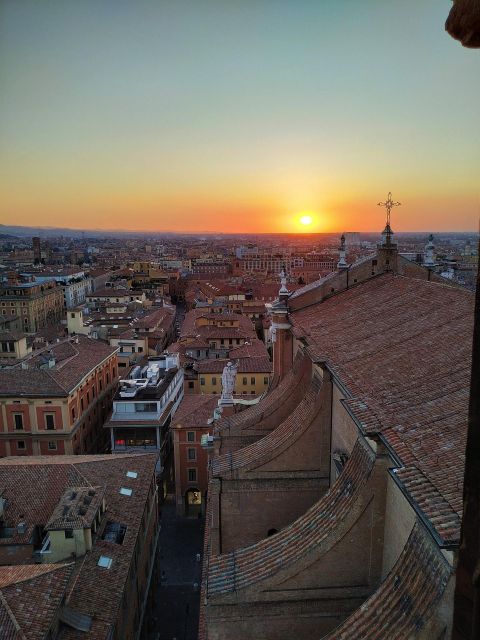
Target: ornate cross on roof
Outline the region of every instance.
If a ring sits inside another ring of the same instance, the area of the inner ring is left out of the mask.
[[[392,193],[389,191],[387,199],[385,202],[379,202],[378,205],[386,208],[387,214],[386,226],[382,234],[385,238],[384,245],[390,248],[393,232],[390,225],[390,219],[391,209],[396,206],[400,206],[402,204],[399,202],[394,202],[392,198]]]
[[[378,205],[383,207],[386,208],[387,212],[387,223],[386,221],[387,226],[390,226],[390,217],[391,209],[396,206],[400,206],[402,204],[399,202],[394,202],[392,198],[392,194],[390,191],[388,194],[387,200],[384,202],[379,202]]]

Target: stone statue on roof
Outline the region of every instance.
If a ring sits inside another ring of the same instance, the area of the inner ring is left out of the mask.
[[[238,365],[236,363],[229,361],[224,368],[223,371],[221,381],[222,379],[222,393],[220,401],[220,404],[229,404],[233,403],[233,393],[234,393],[236,377]]]

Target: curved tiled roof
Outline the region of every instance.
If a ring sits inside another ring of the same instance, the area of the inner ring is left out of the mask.
[[[307,554],[316,550],[319,546],[327,543],[330,533],[334,531],[351,510],[367,481],[373,468],[375,456],[368,446],[360,438],[356,443],[351,456],[342,473],[331,489],[314,505],[298,519],[275,535],[265,539],[251,546],[238,549],[226,554],[211,557],[209,561],[206,591],[208,596],[213,596],[238,591],[273,575],[282,569],[302,559]]]
[[[299,386],[302,384],[304,376],[308,373],[309,368],[304,365],[309,365],[309,359],[300,351],[298,351],[293,364],[292,368],[276,387],[275,387],[257,404],[246,410],[232,416],[223,419],[218,422],[215,430],[216,432],[228,430],[230,435],[243,429],[251,428],[277,411],[281,405],[288,403],[297,394]]]
[[[212,459],[212,473],[214,477],[226,474],[236,469],[249,466],[253,463],[260,464],[264,461],[269,460],[298,438],[308,427],[317,413],[317,406],[316,402],[321,386],[321,380],[316,374],[312,379],[306,393],[301,401],[282,423],[276,428],[255,442],[236,451],[231,451]]]
[[[450,568],[446,560],[430,538],[421,529],[420,525],[416,523],[402,553],[387,578],[369,599],[330,634],[324,636],[323,640],[370,640],[388,637],[389,640],[411,640],[418,637],[426,637],[424,629],[444,591],[450,575]]]

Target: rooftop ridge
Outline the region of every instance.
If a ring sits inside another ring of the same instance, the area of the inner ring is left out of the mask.
[[[461,523],[461,516],[445,495],[442,495],[433,482],[417,466],[409,465],[393,472],[394,479],[414,500],[424,519],[433,526],[437,534],[437,541],[442,545],[455,544],[459,543],[459,534]]]
[[[331,532],[336,529],[340,520],[344,520],[347,516],[369,477],[374,465],[375,454],[359,437],[354,447],[352,454],[340,476],[330,490],[299,518],[276,534],[253,545],[210,558],[207,580],[207,595],[212,596],[228,593],[242,589],[267,578],[295,562],[299,558],[312,551],[327,540]]]
[[[31,580],[40,576],[43,576],[69,566],[74,566],[76,562],[61,562],[57,564],[48,563],[42,564],[35,564],[27,565],[29,564],[15,565],[4,565],[0,567],[0,576],[1,578],[2,569],[11,571],[17,569],[18,569],[20,573],[25,573],[25,575],[16,574],[10,583],[5,583],[0,586],[0,591],[10,584],[19,584]],[[25,572],[29,569],[34,572],[30,575]]]
[[[2,607],[6,612],[9,619],[15,630],[15,635],[11,640],[27,640],[27,639],[20,626],[16,618],[7,601],[3,595],[0,588],[0,611]]]

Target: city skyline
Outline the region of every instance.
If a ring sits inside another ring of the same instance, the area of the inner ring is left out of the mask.
[[[0,9],[0,78],[4,88],[0,102],[0,187],[2,194],[0,213],[2,224],[82,229],[193,233],[266,233],[382,231],[386,212],[375,205],[391,191],[402,204],[391,222],[395,232],[475,231],[478,227],[480,146],[476,109],[480,95],[475,79],[480,71],[479,60],[454,43],[442,29],[451,2],[387,3],[374,0],[359,5],[345,0],[331,7],[312,2],[248,2],[238,6],[217,2],[168,4],[161,2],[47,3],[3,3]],[[313,218],[307,227],[297,223],[304,216]]]

